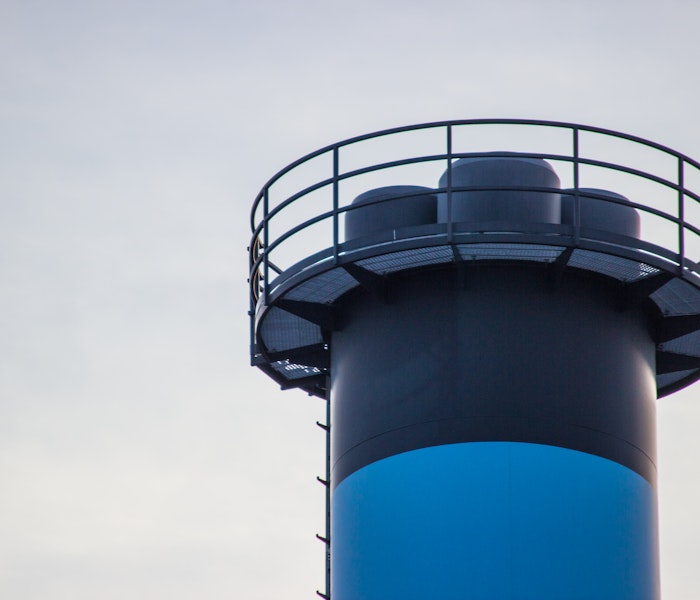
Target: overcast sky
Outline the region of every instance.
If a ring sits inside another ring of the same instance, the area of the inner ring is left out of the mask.
[[[323,548],[313,535],[323,530],[323,489],[314,479],[324,469],[324,433],[313,424],[324,415],[323,402],[295,391],[285,392],[248,364],[246,256],[249,204],[268,177],[293,159],[336,140],[378,129],[433,120],[485,117],[526,117],[578,122],[641,135],[700,159],[698,2],[691,0],[477,2],[444,0],[262,1],[3,0],[0,9],[0,597],[14,600],[149,599],[305,599],[323,586]],[[686,390],[659,402],[660,519],[663,588],[666,599],[700,598],[700,465],[700,388]]]

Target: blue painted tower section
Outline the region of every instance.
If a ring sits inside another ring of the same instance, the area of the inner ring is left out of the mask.
[[[358,598],[533,599],[650,599],[658,597],[658,580],[655,491],[649,482],[630,469],[601,457],[559,447],[515,442],[474,442],[436,446],[407,452],[375,462],[352,474],[336,488],[333,501],[333,591],[335,599]]]

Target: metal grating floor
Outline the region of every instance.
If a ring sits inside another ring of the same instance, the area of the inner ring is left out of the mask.
[[[286,351],[301,347],[309,346],[323,342],[320,327],[302,318],[272,306],[268,311],[261,325],[260,334],[268,352],[273,353]]]
[[[682,336],[668,342],[663,343],[659,345],[659,349],[664,351],[682,355],[700,357],[700,331],[696,331]]]
[[[271,362],[270,366],[281,375],[288,379],[293,380],[304,379],[313,376],[323,374],[322,370],[316,367],[311,367],[297,364],[285,359],[286,360]]]
[[[383,275],[421,266],[433,265],[451,263],[454,259],[450,247],[446,246],[440,246],[436,247],[420,248],[384,254],[370,258],[358,261],[357,264],[364,268]]]
[[[665,374],[657,375],[657,388],[660,390],[667,387],[677,383],[689,376],[697,373],[699,371],[696,369],[689,370],[681,371]]]
[[[275,306],[274,298],[271,306],[264,310],[259,327],[259,341],[269,355],[290,354],[287,359],[270,361],[268,365],[294,388],[295,382],[325,373],[327,369],[295,362],[303,359],[294,355],[294,350],[324,343],[321,326]],[[455,261],[453,246],[441,245],[388,252],[386,246],[376,250],[382,254],[357,260],[355,264],[382,277],[410,269],[449,264]],[[544,264],[554,262],[566,247],[540,244],[493,243],[462,244],[455,246],[462,261],[512,261]],[[661,270],[646,263],[591,250],[577,248],[572,252],[566,267],[597,273],[624,283],[635,282],[659,274]],[[284,299],[313,304],[331,305],[346,293],[360,285],[344,268],[330,265],[328,269],[309,277],[281,294]],[[651,294],[650,298],[665,317],[700,314],[700,289],[676,277]],[[684,335],[660,345],[658,350],[690,357],[700,357],[700,331]],[[657,375],[657,386],[662,396],[665,389],[700,374],[698,368]]]
[[[583,249],[575,249],[569,261],[568,266],[598,273],[609,276],[624,282],[631,282],[659,272],[659,270],[644,263],[633,261],[628,259]]]
[[[700,313],[700,291],[692,285],[679,279],[673,279],[650,296],[664,315],[690,315]]]
[[[523,244],[461,244],[457,246],[461,258],[466,261],[473,260],[513,260],[543,262],[553,262],[561,253],[565,248],[561,246],[554,246]]]
[[[291,290],[284,297],[288,299],[302,301],[330,304],[336,300],[346,292],[358,285],[358,282],[353,278],[342,268],[334,268],[302,283]]]

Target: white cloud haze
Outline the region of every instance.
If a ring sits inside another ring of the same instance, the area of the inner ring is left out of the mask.
[[[523,117],[581,122],[643,136],[699,158],[697,35],[700,5],[692,1],[498,2],[289,2],[195,1],[154,2],[7,0],[0,8],[0,584],[0,597],[21,600],[240,598],[302,600],[323,586],[323,547],[313,536],[323,529],[323,490],[314,478],[324,470],[324,438],[314,421],[324,419],[324,403],[297,392],[283,392],[248,364],[247,285],[248,212],[256,192],[275,171],[305,153],[349,136],[399,125],[454,118]],[[662,585],[666,599],[700,596],[696,559],[700,539],[699,392],[691,388],[659,402]]]

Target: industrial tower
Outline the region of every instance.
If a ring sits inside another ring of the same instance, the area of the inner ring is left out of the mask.
[[[659,599],[655,401],[700,379],[700,228],[700,197],[687,182],[700,180],[700,164],[685,155],[644,139],[594,127],[559,122],[491,119],[431,123],[377,132],[328,146],[289,165],[267,182],[253,204],[250,273],[251,362],[285,388],[298,388],[327,400],[327,532],[319,538],[327,545],[327,588],[320,595],[334,600],[479,599]]]

